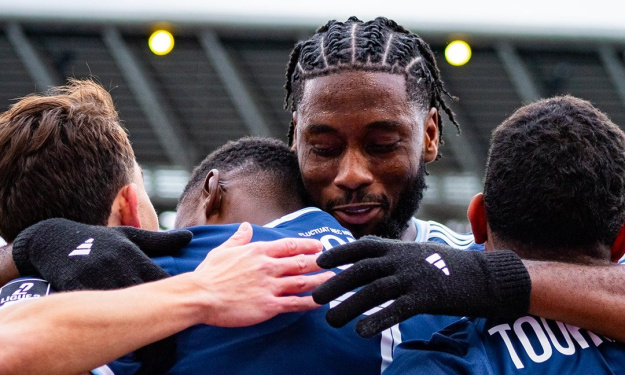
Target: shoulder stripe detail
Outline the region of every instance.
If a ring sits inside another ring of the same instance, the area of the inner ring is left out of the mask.
[[[473,242],[464,244],[458,244],[450,240],[450,238],[440,234],[430,234],[429,239],[430,241],[437,242],[436,239],[437,239],[454,248],[461,250],[465,250],[471,248],[474,244]]]
[[[272,228],[276,227],[276,226],[285,222],[290,221],[297,218],[310,212],[321,211],[319,208],[315,207],[307,207],[286,215],[271,222],[267,224],[263,225],[263,227]]]
[[[434,232],[440,232],[444,236],[448,238],[449,240],[459,244],[474,243],[474,238],[472,234],[461,234],[454,231],[439,223],[434,222],[430,221],[430,236]]]

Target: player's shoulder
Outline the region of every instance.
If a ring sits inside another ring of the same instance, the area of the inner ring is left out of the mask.
[[[452,247],[464,250],[483,250],[483,246],[475,243],[472,233],[459,233],[436,221],[427,221],[414,218],[412,219],[417,229],[417,236],[415,240],[417,242],[436,242],[445,244]]]
[[[340,225],[331,215],[316,207],[306,207],[293,212],[283,216],[271,222],[264,225],[263,227],[268,228],[277,228],[289,225],[294,222],[305,221],[310,224],[310,220],[312,220],[335,223],[335,221],[337,225]]]

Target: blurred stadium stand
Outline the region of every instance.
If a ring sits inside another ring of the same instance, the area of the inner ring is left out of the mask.
[[[118,26],[74,23],[35,23],[8,21],[0,24],[0,110],[4,111],[20,96],[42,91],[51,85],[61,84],[69,77],[94,77],[111,91],[122,120],[129,132],[138,160],[145,168],[148,189],[159,211],[172,210],[190,169],[208,153],[226,141],[248,134],[267,135],[285,139],[291,115],[283,109],[285,68],[291,49],[298,38],[310,36],[315,29],[266,28],[249,26],[204,28],[199,26],[176,29],[176,47],[167,56],[155,56],[148,48],[149,27],[124,24]],[[462,134],[458,137],[446,117],[445,140],[440,161],[428,165],[430,187],[418,216],[445,222],[458,229],[465,229],[465,209],[472,195],[480,191],[490,131],[519,106],[541,97],[567,93],[587,99],[611,116],[615,123],[625,126],[625,64],[623,58],[625,40],[578,40],[574,38],[517,38],[510,36],[471,38],[473,56],[467,65],[455,68],[444,61],[443,52],[447,39],[439,34],[429,34],[412,29],[433,46],[447,89],[461,99],[451,104],[460,122]]]

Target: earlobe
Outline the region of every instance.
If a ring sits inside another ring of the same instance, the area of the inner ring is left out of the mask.
[[[486,242],[487,238],[487,221],[483,197],[483,193],[477,193],[472,199],[468,208],[467,212],[467,216],[470,223],[474,238],[476,243],[481,244]]]
[[[436,108],[431,108],[424,122],[424,127],[423,132],[424,141],[423,145],[424,151],[424,162],[427,163],[436,160],[438,153],[439,140],[438,113]]]
[[[108,226],[131,226],[137,228],[141,228],[141,224],[138,212],[138,203],[136,185],[132,183],[121,188],[114,200],[108,222]]]
[[[220,172],[216,169],[210,170],[205,179],[203,187],[204,213],[207,220],[211,215],[218,214],[221,205],[222,191],[219,182],[220,176]]]
[[[622,258],[625,253],[625,223],[620,229],[614,242],[611,248],[611,261],[616,263]]]

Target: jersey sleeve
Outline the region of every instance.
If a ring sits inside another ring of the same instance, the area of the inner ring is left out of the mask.
[[[0,309],[7,307],[11,305],[25,301],[42,297],[52,293],[52,290],[49,282],[41,278],[35,277],[22,277],[9,282],[0,289]]]
[[[396,348],[392,363],[382,374],[387,375],[395,375],[406,374],[410,375],[425,374],[443,375],[452,374],[473,374],[494,375],[489,365],[486,353],[472,322],[468,318],[463,318],[440,331],[433,334],[429,340],[412,340],[403,342]]]

